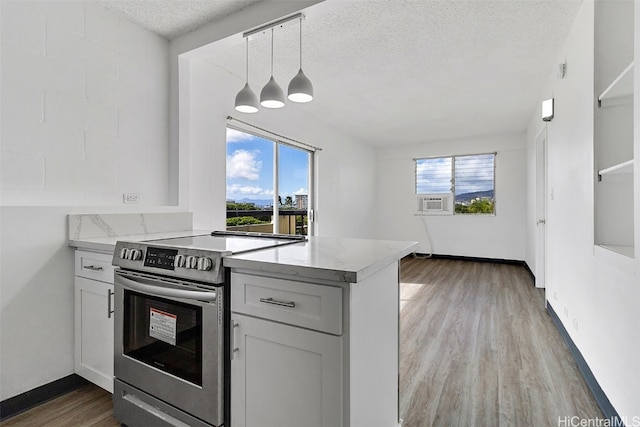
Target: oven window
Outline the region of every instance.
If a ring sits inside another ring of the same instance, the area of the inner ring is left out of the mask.
[[[176,376],[197,385],[202,386],[202,312],[201,307],[125,290],[124,295],[123,341],[124,347],[124,354],[146,364]]]

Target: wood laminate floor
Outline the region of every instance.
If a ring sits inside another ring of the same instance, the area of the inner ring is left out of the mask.
[[[558,418],[577,416],[583,419],[603,417],[564,342],[545,310],[543,290],[534,288],[531,277],[523,266],[437,259],[419,259],[407,258],[402,262],[401,315],[401,414],[404,419],[403,427],[447,426],[559,426]]]
[[[403,427],[466,426],[557,426],[559,417],[577,416],[584,420],[602,416],[566,346],[545,310],[543,291],[535,288],[526,270],[521,266],[463,261],[406,258],[402,263],[401,312],[401,366],[400,409],[404,422]],[[21,426],[119,426],[112,413],[111,395],[96,386],[88,385],[82,388],[41,405],[1,423],[0,427]]]
[[[97,427],[120,426],[119,422],[113,417],[111,394],[99,387],[91,383],[76,390],[49,401],[0,423],[1,427],[38,427],[42,426],[53,427]]]

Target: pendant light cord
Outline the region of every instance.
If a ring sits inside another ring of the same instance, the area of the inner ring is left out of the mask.
[[[271,75],[273,78],[273,65],[274,47],[274,30],[272,26],[271,31],[272,35],[271,46]]]
[[[300,69],[302,69],[302,15],[300,18],[299,41],[299,47],[300,53],[299,55]]]
[[[250,39],[246,38],[246,82],[248,85],[248,81],[249,63],[248,65],[249,57],[248,48],[249,44],[249,40]]]

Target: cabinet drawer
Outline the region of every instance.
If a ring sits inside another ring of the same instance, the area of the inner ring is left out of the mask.
[[[342,335],[342,288],[335,287],[236,273],[231,274],[231,308],[233,312],[241,313],[338,335]]]
[[[98,253],[76,250],[75,257],[75,275],[78,276],[110,283],[114,283],[114,268],[112,265],[112,256],[107,254]]]

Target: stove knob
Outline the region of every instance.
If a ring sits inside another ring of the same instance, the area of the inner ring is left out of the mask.
[[[128,259],[129,255],[129,249],[127,248],[122,248],[120,254],[120,258],[123,259]]]
[[[193,256],[187,256],[186,259],[186,264],[185,268],[190,269],[195,269],[197,266],[197,257]]]
[[[175,259],[174,260],[174,267],[185,267],[185,256],[183,255],[176,255]]]
[[[142,259],[142,251],[138,249],[132,249],[128,252],[130,252],[130,258],[131,260],[136,261]]]
[[[205,257],[199,257],[197,265],[197,269],[203,271],[207,271],[211,269],[212,267],[212,262],[211,258]]]

